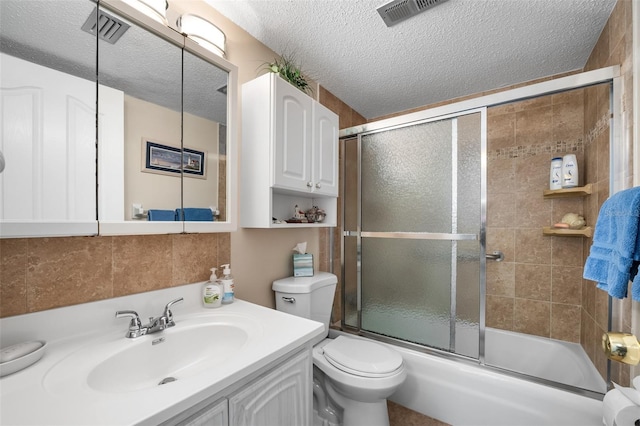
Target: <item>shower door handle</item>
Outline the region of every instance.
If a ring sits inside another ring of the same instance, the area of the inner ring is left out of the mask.
[[[486,259],[489,260],[495,260],[496,262],[500,262],[504,260],[504,256],[503,252],[499,251],[494,251],[494,252],[490,254],[486,254]]]

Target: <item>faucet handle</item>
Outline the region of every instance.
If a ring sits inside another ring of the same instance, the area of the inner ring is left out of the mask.
[[[169,327],[174,325],[173,321],[173,317],[172,313],[170,309],[173,305],[183,301],[184,300],[181,296],[180,298],[170,301],[165,307],[164,313],[163,316],[166,317],[167,321],[167,326]]]
[[[129,332],[127,333],[127,337],[131,337],[132,335],[140,332],[142,325],[142,323],[136,311],[129,310],[122,311],[117,311],[114,316],[117,318],[128,317],[132,317],[129,326]]]

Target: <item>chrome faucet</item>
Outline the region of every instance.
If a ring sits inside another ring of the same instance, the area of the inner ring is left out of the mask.
[[[137,312],[131,310],[117,311],[115,315],[116,318],[127,317],[131,318],[128,331],[124,336],[128,338],[136,338],[148,334],[154,333],[174,326],[175,324],[172,313],[170,308],[175,304],[183,301],[183,298],[179,298],[170,302],[165,306],[163,314],[158,317],[150,317],[148,324],[143,325]]]

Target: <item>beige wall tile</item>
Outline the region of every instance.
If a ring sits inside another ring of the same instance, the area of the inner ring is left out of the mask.
[[[492,213],[487,216],[486,226],[489,227],[503,228],[508,227],[515,227],[518,222],[516,215],[516,197],[514,193],[503,193],[491,191],[487,196],[487,211]]]
[[[568,237],[564,238],[551,238],[552,250],[552,265],[577,266],[583,266],[583,242],[581,238],[571,238]]]
[[[580,343],[580,323],[581,319],[580,314],[581,310],[580,306],[572,305],[568,305],[556,303],[551,303],[551,331],[550,338],[576,343]]]
[[[0,317],[10,316],[27,313],[27,271],[28,245],[26,239],[2,239],[0,242]]]
[[[178,234],[171,236],[172,248],[172,274],[171,285],[180,285],[208,280],[211,274],[210,269],[214,267],[218,268],[217,273],[218,277],[222,275],[222,270],[221,266],[224,262],[218,261],[218,235],[224,234]]]
[[[504,114],[496,115],[494,109],[488,109],[487,128],[487,149],[490,151],[499,150],[513,146],[515,139],[515,135],[516,117],[515,113]]]
[[[516,298],[514,312],[514,331],[545,337],[550,336],[550,312],[551,302],[531,300]]]
[[[567,102],[563,102],[558,104],[554,103],[552,108],[553,112],[552,138],[554,141],[563,140],[575,140],[582,139],[584,134],[584,115],[583,108],[584,100],[581,91],[579,96],[578,94],[566,98]]]
[[[552,200],[543,198],[541,189],[540,192],[532,194],[532,191],[523,191],[515,194],[516,206],[516,215],[514,227],[518,228],[525,228],[549,226],[551,224],[552,212]],[[540,188],[547,188],[549,185],[538,187]],[[547,176],[549,172],[547,169]],[[548,180],[548,176],[545,178]]]
[[[486,241],[486,252],[491,253],[495,251],[501,251],[504,255],[504,262],[513,262],[515,258],[515,228],[487,228]]]
[[[534,300],[547,301],[551,301],[551,267],[548,265],[518,264],[515,265],[515,297],[520,298]]]
[[[515,261],[519,263],[546,264],[551,264],[551,248],[552,238],[543,235],[541,229],[537,228],[526,228],[524,229],[516,229]]]
[[[171,287],[173,283],[173,258],[172,254],[173,248],[173,235],[145,235],[139,236],[113,237],[113,278],[114,296],[120,296]]]
[[[546,143],[552,141],[553,129],[553,107],[551,105],[543,107],[524,109],[516,114],[516,139],[519,145],[529,145]],[[550,101],[549,97],[538,98],[541,101]],[[533,101],[525,101],[524,103]]]
[[[510,331],[514,330],[514,316],[515,302],[513,297],[506,297],[487,295],[486,298],[486,325],[489,327],[501,329]]]
[[[549,188],[550,161],[553,156],[548,155],[542,155],[528,156],[524,158],[518,158],[516,161],[516,181],[519,193],[535,194],[536,198],[542,198],[542,190]],[[518,145],[525,145],[518,139]]]
[[[111,239],[107,238],[83,237],[66,237],[62,238],[39,238],[28,241],[27,303],[29,312],[39,311],[63,306],[72,305],[109,298],[114,296],[112,284],[111,263]]]
[[[497,193],[513,193],[518,189],[518,184],[515,179],[516,177],[516,173],[515,162],[510,159],[493,159],[488,161],[487,176],[487,190],[488,194]]]
[[[576,266],[553,266],[551,270],[552,284],[551,298],[552,302],[580,306],[582,303],[582,276],[583,268]]]
[[[491,295],[509,297],[515,297],[515,284],[516,280],[515,271],[515,264],[511,262],[502,261],[504,262],[487,262],[486,287],[486,291],[487,295]]]

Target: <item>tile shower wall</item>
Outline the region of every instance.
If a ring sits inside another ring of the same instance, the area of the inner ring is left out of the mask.
[[[332,313],[332,323],[336,323],[336,328],[340,327],[339,323],[341,319],[342,307],[341,247],[342,211],[341,207],[344,196],[342,183],[344,178],[342,171],[342,167],[344,160],[340,152],[340,170],[339,168],[340,191],[338,202],[339,210],[337,227],[333,228],[320,228],[320,251],[319,255],[320,259],[319,268],[324,271],[331,271],[338,276],[338,284],[336,288]],[[319,102],[331,110],[339,116],[339,128],[342,129],[366,123],[366,119],[346,104],[325,89],[320,86],[319,95]],[[331,253],[330,246],[333,241],[333,258],[331,258]]]
[[[488,109],[487,183],[487,253],[502,251],[506,258],[501,262],[487,261],[486,326],[574,342],[580,342],[581,296],[581,282],[583,255],[583,243],[581,238],[552,237],[542,235],[542,227],[559,222],[565,213],[583,214],[583,199],[543,199],[542,191],[548,189],[550,161],[554,157],[573,152],[578,158],[579,170],[583,170],[584,102],[584,89],[566,92],[508,104]]]
[[[631,0],[619,0],[616,5],[593,50],[585,66],[585,71],[613,65],[620,65],[622,81],[622,111],[624,128],[621,129],[621,150],[628,149],[632,152],[631,146],[633,127],[633,108],[632,55],[633,51],[632,36]],[[608,113],[608,95],[602,87],[585,88],[585,138],[584,157],[586,178],[595,184],[597,192],[585,200],[585,214],[595,218],[601,206],[609,195],[609,120],[605,117]],[[601,335],[607,328],[607,311],[608,299],[606,293],[596,289],[593,282],[584,280],[582,286],[581,344],[600,372],[606,378],[607,361],[600,347]],[[628,298],[621,301],[614,300],[616,322],[612,325],[615,330],[631,332],[631,303]],[[611,380],[624,386],[629,386],[630,378],[630,366],[611,361]],[[584,240],[583,254],[586,260],[591,241]],[[633,186],[633,175],[627,177],[627,186]]]

